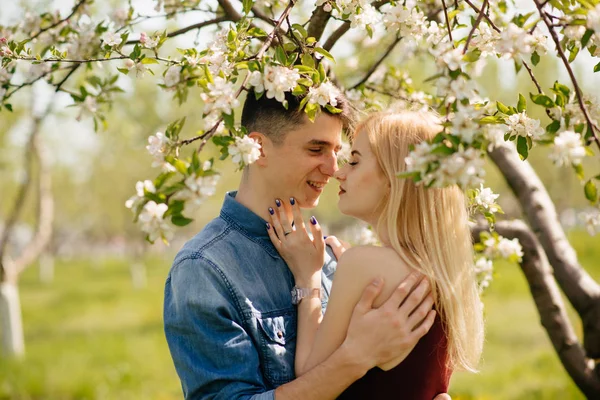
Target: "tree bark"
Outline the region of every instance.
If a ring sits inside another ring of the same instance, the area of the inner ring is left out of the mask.
[[[0,320],[2,343],[2,348],[4,356],[10,358],[20,358],[24,356],[25,350],[21,311],[18,289],[16,282],[5,281],[0,283]]]
[[[501,221],[496,224],[495,229],[501,235],[508,238],[517,238],[522,245],[524,254],[520,266],[526,278],[541,321],[562,364],[575,383],[588,398],[600,398],[600,378],[594,370],[594,361],[587,356],[578,339],[567,315],[564,303],[546,255],[535,235],[523,221],[517,220],[513,221]],[[478,240],[480,231],[488,231],[488,226],[478,225],[472,229],[474,239]]]
[[[576,253],[570,244],[561,225],[553,202],[543,184],[529,163],[521,160],[513,144],[507,143],[496,148],[489,153],[490,157],[498,167],[520,203],[526,218],[544,250],[553,269],[557,282],[581,318],[583,326],[584,340],[584,347],[589,358],[600,359],[600,287],[580,265]]]

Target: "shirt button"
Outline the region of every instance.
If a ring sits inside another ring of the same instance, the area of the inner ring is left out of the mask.
[[[278,331],[277,333],[277,337],[281,339],[283,336],[283,335],[282,331]]]

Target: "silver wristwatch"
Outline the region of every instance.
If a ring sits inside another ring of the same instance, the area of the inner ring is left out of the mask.
[[[306,297],[312,297],[321,298],[322,293],[321,288],[305,288],[294,286],[291,291],[292,303],[295,305],[299,304],[302,299]]]

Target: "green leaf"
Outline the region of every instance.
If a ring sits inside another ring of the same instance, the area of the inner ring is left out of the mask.
[[[313,57],[309,54],[306,53],[302,55],[301,60],[302,65],[311,68],[315,69],[315,63]]]
[[[509,114],[510,116],[510,112],[508,107],[499,101],[497,101],[497,107],[498,111],[503,113],[505,114]]]
[[[281,46],[277,46],[275,54],[275,57],[278,62],[283,65],[286,65],[287,59],[287,57],[282,47]]]
[[[599,63],[595,65],[593,71],[596,72],[600,71],[600,61]]]
[[[333,56],[326,50],[322,48],[318,47],[317,47],[313,50],[316,52],[322,55],[332,61],[335,62],[335,60]]]
[[[568,61],[570,63],[574,61],[578,54],[580,49],[578,46],[574,46],[571,50],[570,48],[570,52],[569,56]]]
[[[557,81],[556,80],[553,87],[553,91],[556,93],[561,93],[568,99],[570,96],[570,88],[565,85],[561,84]]]
[[[250,36],[257,38],[267,37],[268,35],[264,30],[258,27],[253,27],[248,30],[247,34]]]
[[[183,216],[179,214],[180,215],[175,215],[171,218],[171,222],[175,225],[180,227],[185,226],[193,222],[193,219],[190,219]]]
[[[146,57],[141,60],[141,63],[145,65],[152,64],[159,64],[159,63],[156,59],[148,57]]]
[[[584,192],[586,197],[590,202],[595,203],[598,199],[598,191],[595,183],[590,179],[586,183],[584,187]]]
[[[335,107],[329,104],[326,104],[325,107],[330,113],[334,114],[338,114],[342,112],[342,110]]]
[[[594,33],[594,30],[588,29],[587,29],[581,40],[581,44],[582,48],[585,48],[589,42],[589,41]]]
[[[8,111],[12,112],[13,110],[12,105],[10,104],[4,104],[4,106]]]
[[[560,128],[561,125],[560,122],[555,120],[546,127],[546,131],[553,134],[557,132]]]
[[[526,138],[522,136],[519,136],[517,140],[517,150],[522,160],[526,160],[528,156],[528,146]]]
[[[583,180],[584,178],[584,172],[583,168],[581,164],[575,164],[577,165],[573,165],[573,167],[579,180]]]
[[[301,34],[303,38],[306,38],[308,35],[306,30],[302,25],[295,23],[297,24],[293,24],[292,27]]]
[[[537,52],[533,52],[531,57],[531,61],[534,66],[537,66],[540,61],[540,57],[538,53]]]
[[[254,0],[243,0],[243,12],[244,14],[248,14],[250,12],[254,2]]]
[[[498,115],[495,115],[491,116],[486,116],[480,119],[479,123],[482,124],[500,124],[505,123],[505,122],[504,118]]]
[[[520,93],[519,94],[519,98],[517,106],[517,109],[519,113],[526,111],[526,100],[524,96]]]
[[[541,105],[546,108],[553,108],[555,105],[551,98],[543,94],[536,94],[530,93],[530,97],[535,104]]]

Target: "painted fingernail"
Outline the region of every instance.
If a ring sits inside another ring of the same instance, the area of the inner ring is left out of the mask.
[[[281,206],[281,203],[279,199],[276,199],[275,202],[278,208],[279,207]]]
[[[269,210],[268,208],[270,214],[273,215],[274,215],[274,209],[270,207],[269,206]]]
[[[292,196],[290,199],[290,203],[292,206],[295,205],[295,200]]]
[[[267,222],[266,225],[267,229],[269,230],[271,227],[270,223]]]
[[[329,236],[323,236],[323,239],[325,239]]]
[[[318,224],[317,223],[317,220],[316,219],[313,215],[310,219],[310,222],[314,225]]]

